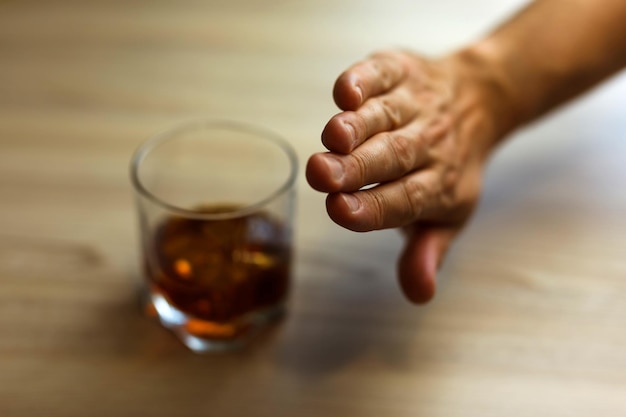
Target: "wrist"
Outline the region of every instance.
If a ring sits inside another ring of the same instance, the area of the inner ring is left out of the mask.
[[[495,146],[506,136],[518,128],[524,121],[523,112],[516,103],[515,94],[507,77],[506,72],[490,54],[485,51],[482,45],[467,47],[446,57],[458,82],[457,86],[458,110],[461,114],[473,114],[473,118],[480,121],[482,134],[485,145],[489,150]]]

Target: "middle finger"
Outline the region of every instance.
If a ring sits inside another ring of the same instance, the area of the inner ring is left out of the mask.
[[[415,121],[400,129],[390,132],[379,133],[358,147],[351,153],[347,155],[342,155],[334,153],[322,153],[314,155],[310,160],[307,169],[307,177],[314,188],[324,192],[353,192],[371,184],[388,182],[399,178],[415,170],[428,166],[436,157],[438,151],[431,146],[449,133],[449,124],[442,120],[437,120],[425,127],[421,121]]]
[[[419,109],[414,99],[406,87],[400,86],[386,94],[368,99],[358,110],[342,112],[332,117],[325,127],[322,133],[322,142],[330,151],[347,154],[363,143],[375,134],[400,128],[413,120],[418,115]]]

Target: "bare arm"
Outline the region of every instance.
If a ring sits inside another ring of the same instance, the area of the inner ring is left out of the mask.
[[[560,104],[584,92],[626,65],[626,0],[539,0],[530,5],[485,38],[458,53],[461,58],[489,71],[505,92],[508,103],[506,128],[520,125],[539,117]]]

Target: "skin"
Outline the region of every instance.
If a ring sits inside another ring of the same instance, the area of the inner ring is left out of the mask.
[[[626,2],[619,0],[540,0],[531,4],[488,36],[461,50],[438,59],[427,58],[408,51],[384,51],[373,54],[342,73],[335,83],[333,97],[341,112],[330,119],[322,132],[322,143],[329,151],[310,156],[306,170],[307,180],[314,189],[328,194],[326,208],[331,219],[341,226],[359,232],[399,227],[406,233],[406,245],[398,260],[399,282],[407,298],[414,303],[428,302],[435,295],[437,270],[454,238],[468,221],[479,198],[484,165],[495,146],[512,131],[541,116],[566,101],[582,93],[626,65]]]

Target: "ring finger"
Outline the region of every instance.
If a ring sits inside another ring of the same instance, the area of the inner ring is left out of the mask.
[[[439,173],[433,169],[427,169],[410,174],[398,180],[377,186],[373,188],[352,193],[337,193],[329,195],[326,203],[329,216],[338,224],[349,229],[362,232],[367,231],[405,226],[418,220],[434,220],[447,212],[446,207],[450,207],[449,197],[444,194]]]

